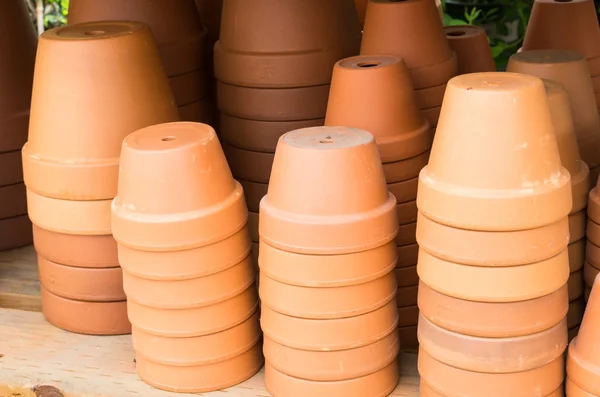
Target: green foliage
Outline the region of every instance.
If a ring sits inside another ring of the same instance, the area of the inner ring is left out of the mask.
[[[49,29],[54,27],[63,25],[67,23],[67,19],[69,4],[69,0],[44,0],[44,25],[45,29]]]

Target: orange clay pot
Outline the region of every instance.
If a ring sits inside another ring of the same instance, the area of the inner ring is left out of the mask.
[[[587,301],[591,292],[591,289],[597,276],[600,272],[598,268],[594,267],[594,264],[591,263],[587,257],[583,267],[584,275],[585,290],[584,295]]]
[[[224,0],[222,13],[220,39],[215,45],[215,74],[218,80],[233,85],[251,87],[274,88],[308,87],[328,84],[331,79],[332,65],[340,59],[358,54],[361,37],[360,25],[354,4],[346,0],[334,0],[325,2],[316,0],[298,2],[294,0],[273,0],[263,1],[258,4],[248,2],[244,0]]]
[[[247,181],[240,179],[237,180],[241,185],[243,189],[246,200],[247,207],[250,212],[258,213],[260,205],[260,200],[267,194],[268,184],[264,183],[259,183]]]
[[[566,392],[569,397],[595,397],[595,395],[584,390],[577,385],[567,376],[566,380],[565,381],[565,388]]]
[[[418,337],[421,348],[435,360],[459,369],[483,373],[510,373],[527,371],[544,366],[561,357],[567,345],[567,319],[563,320],[554,326],[539,333],[523,336],[507,338],[486,338],[469,336],[448,331],[431,323],[422,314],[419,318],[418,331]]]
[[[571,303],[580,299],[583,298],[585,290],[584,285],[585,284],[584,279],[583,269],[571,273],[569,279],[568,283],[569,295],[569,300]],[[576,325],[580,323],[581,318],[583,315],[583,309],[580,316],[579,321]],[[582,268],[583,268],[583,261],[582,264]]]
[[[178,111],[179,117],[181,121],[187,121],[207,124],[211,124],[213,123],[215,111],[213,101],[212,103],[212,98],[208,97],[192,103],[182,106],[178,107]]]
[[[597,246],[600,246],[600,224],[597,223],[590,219],[588,219],[586,234],[587,239],[592,243]]]
[[[522,47],[523,51],[529,50],[548,49],[571,50],[579,52],[589,59],[600,55],[600,30],[596,16],[596,8],[593,0],[536,0],[533,6]]]
[[[120,151],[123,138],[137,129],[159,123],[177,120],[177,110],[149,28],[138,22],[94,22],[56,28],[43,33],[40,40],[36,64],[29,133],[29,140],[23,148],[23,167],[25,182],[29,190],[47,197],[72,200],[97,200],[112,199],[116,194]],[[91,63],[97,67],[88,68]]]
[[[234,181],[215,133],[211,126],[195,123],[180,122],[157,125],[136,131],[124,139],[122,152],[118,194],[112,205],[112,227],[115,238],[120,244],[146,251],[167,251],[196,248],[212,244],[231,236],[243,228],[247,221],[247,211],[241,186]],[[205,186],[211,186],[210,193]]]
[[[596,56],[598,57],[591,58],[587,58],[587,62],[589,71],[592,78],[594,78],[598,76],[600,76],[600,56]]]
[[[590,241],[589,240],[586,246],[586,260],[593,266],[597,269],[600,269],[600,246],[597,246]]]
[[[569,311],[567,317],[567,325],[569,329],[573,328],[581,324],[585,309],[586,305],[585,301],[582,299],[576,299],[578,300],[571,301],[569,305]]]
[[[17,216],[0,220],[0,250],[3,251],[26,246],[31,245],[32,239],[31,221],[27,215]]]
[[[382,162],[387,163],[408,159],[422,153],[431,147],[432,137],[429,124],[425,121],[418,108],[408,69],[401,58],[385,56],[359,56],[340,60],[334,67],[325,124],[331,126],[346,126],[364,129],[374,135]]]
[[[507,67],[507,71],[512,72],[529,74],[555,81],[563,85],[568,95],[571,108],[573,121],[582,159],[592,169],[598,167],[600,160],[598,153],[600,149],[600,121],[589,71],[584,57],[576,52],[553,50],[537,50],[535,51],[526,51],[512,56]]]
[[[434,390],[425,382],[421,378],[420,383],[419,392],[421,397],[447,397],[447,394],[440,393]],[[561,384],[555,391],[548,395],[543,397],[564,397],[565,395],[564,388]]]
[[[589,199],[588,204],[587,214],[590,220],[594,221],[596,223],[600,223],[600,195],[598,195],[598,190],[594,187],[590,192],[588,198]]]
[[[427,109],[441,106],[445,92],[447,84],[445,82],[444,84],[432,87],[420,89],[415,91],[415,95],[418,107],[421,109]]]
[[[451,57],[441,63],[433,65],[420,67],[410,70],[414,88],[417,89],[421,89],[438,86],[447,83],[447,81],[458,74],[458,62],[456,56],[453,51]]]
[[[373,136],[366,131],[347,127],[317,127],[293,131],[282,136],[277,147],[267,195],[262,199],[260,207],[260,235],[264,242],[276,248],[296,253],[317,254],[340,254],[364,251],[387,243],[396,237],[398,226],[395,197],[388,192],[383,171]],[[358,191],[366,193],[358,195],[351,193]],[[322,173],[325,168],[331,172]]]
[[[405,181],[417,177],[422,168],[426,166],[429,160],[430,153],[428,149],[427,151],[408,159],[395,162],[382,164],[387,184]]]
[[[583,210],[569,215],[569,226],[570,238],[569,242],[572,243],[581,239],[585,237],[585,233],[587,224],[587,219],[586,212],[587,211]]]
[[[177,106],[183,106],[201,100],[209,95],[209,85],[208,80],[206,77],[208,73],[207,70],[200,69],[191,72],[169,78],[169,81]]]
[[[569,267],[571,273],[581,270],[585,259],[586,242],[585,238],[578,241],[570,244],[569,244],[568,248],[569,262]]]
[[[568,307],[568,292],[566,284],[558,290],[542,297],[526,301],[507,303],[491,303],[468,301],[455,298],[439,293],[422,282],[419,284],[418,303],[422,315],[430,321],[440,327],[450,331],[468,335],[491,338],[505,338],[529,335],[546,330],[557,324],[567,315]]]
[[[258,152],[241,149],[223,143],[223,150],[227,159],[230,168],[233,175],[238,178],[257,183],[268,184],[275,155],[271,153]]]
[[[561,165],[543,82],[536,77],[510,73],[493,73],[466,74],[456,77],[449,82],[429,163],[420,173],[419,192],[417,200],[419,211],[432,220],[445,225],[472,230],[489,231],[510,231],[530,229],[554,223],[567,215],[572,209],[570,175]],[[456,145],[467,140],[470,145]],[[496,121],[496,114],[504,115]]]
[[[444,30],[450,46],[456,55],[458,62],[458,74],[462,74],[482,72],[492,72],[496,71],[496,66],[485,30],[480,27],[471,25],[465,25],[463,26],[446,26]]]
[[[36,54],[37,38],[29,16],[26,4],[19,0],[10,0],[3,3],[3,11],[0,17],[1,34],[0,45],[0,52],[5,60],[0,66],[0,85],[2,89],[2,95],[0,95],[0,152],[20,150],[27,139],[27,134],[35,58]]]

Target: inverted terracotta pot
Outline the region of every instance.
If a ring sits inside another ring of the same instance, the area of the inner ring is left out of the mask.
[[[394,329],[389,335],[371,344],[352,349],[336,351],[309,351],[292,348],[278,343],[265,336],[263,349],[266,361],[280,372],[296,378],[318,381],[338,381],[354,379],[374,373],[388,366],[392,361],[396,360],[400,347],[400,343],[397,333]]]
[[[573,328],[581,324],[582,318],[583,318],[586,305],[585,301],[582,299],[578,299],[570,302],[568,315],[567,316],[567,325],[569,329]]]
[[[567,345],[567,320],[564,319],[553,327],[538,333],[524,336],[505,338],[486,338],[469,336],[448,331],[427,320],[424,316],[419,316],[418,337],[421,348],[434,359],[455,368],[482,373],[511,373],[527,371],[544,366],[561,357]]]
[[[51,293],[60,297],[73,300],[92,302],[118,302],[125,301],[126,297],[123,288],[122,272],[120,267],[91,269],[87,268],[67,266],[52,262],[38,255],[38,265],[39,277],[41,285]]]
[[[268,193],[260,203],[260,236],[265,242],[274,247],[292,252],[311,254],[337,254],[357,252],[377,247],[394,239],[397,233],[398,223],[395,197],[388,192],[375,141],[372,135],[363,130],[345,127],[316,127],[289,132],[280,138],[272,169]],[[357,190],[364,193],[357,196]]]
[[[362,284],[378,279],[391,272],[394,268],[397,260],[396,247],[393,241],[373,249],[350,254],[330,255],[306,255],[293,253],[275,248],[262,241],[260,245],[260,268],[264,275],[270,279],[291,285],[320,288],[327,287],[341,287]]]
[[[418,183],[418,178],[413,178],[408,180],[387,185],[390,192],[395,196],[398,203],[401,204],[416,200]]]
[[[428,165],[421,171],[417,203],[420,212],[432,220],[445,225],[472,230],[491,231],[510,231],[530,229],[554,223],[568,214],[572,209],[570,175],[561,165],[543,82],[535,77],[512,73],[493,72],[462,75],[450,80]],[[466,141],[471,144],[467,145],[457,144]],[[495,119],[499,113],[504,117]]]
[[[417,264],[419,252],[419,247],[417,243],[408,245],[402,246],[397,246],[397,254],[398,258],[397,263],[397,268],[400,268],[414,266]]]
[[[416,89],[420,89],[438,86],[446,83],[458,74],[458,61],[455,53],[452,51],[452,55],[447,59],[440,63],[428,66],[424,66],[410,70],[414,88]]]
[[[444,29],[449,45],[456,55],[458,62],[458,74],[462,74],[482,72],[492,72],[496,71],[496,66],[485,30],[480,27],[471,25],[465,25],[463,26],[445,26]]]
[[[587,219],[586,212],[587,211],[583,210],[576,213],[569,215],[569,227],[570,237],[569,242],[572,243],[580,240],[585,237],[585,234],[587,226]]]
[[[432,389],[426,382],[421,379],[420,381],[419,392],[421,397],[446,397],[446,394],[441,393]],[[561,384],[555,391],[544,397],[564,397],[565,395],[564,388]]]
[[[131,327],[127,315],[127,301],[115,302],[89,302],[65,299],[54,294],[49,291],[43,286],[41,286],[42,311],[46,320],[56,327],[76,333],[92,335],[119,335],[131,333]]]
[[[589,59],[600,55],[600,31],[596,14],[596,8],[593,0],[536,0],[533,5],[522,48],[525,51],[529,50],[548,49],[571,50],[581,53]]]
[[[583,266],[585,260],[586,246],[586,241],[587,240],[583,239],[568,245],[569,264],[569,268],[571,273],[581,270]]]
[[[27,190],[27,204],[29,217],[34,224],[43,229],[58,233],[73,235],[111,235],[111,219],[110,212],[111,200],[79,201],[67,200],[52,198],[40,195],[28,189]]]
[[[270,0],[253,5],[243,0],[224,0],[222,13],[220,39],[215,46],[215,74],[217,79],[226,83],[240,86],[281,88],[288,87],[305,87],[328,84],[331,79],[332,65],[340,59],[359,54],[361,31],[356,9],[351,1],[337,0],[324,2],[316,1],[305,2]],[[244,15],[243,19],[239,20],[239,15]]]
[[[401,56],[405,61],[409,69],[435,65],[443,62],[452,56],[452,51],[445,36],[443,26],[434,1],[420,0],[397,1],[393,0],[374,0],[369,2],[363,33],[363,40],[361,46],[361,55],[388,54]]]
[[[259,342],[245,352],[225,360],[196,366],[174,366],[156,363],[146,358],[136,351],[136,368],[139,376],[143,381],[156,388],[163,390],[182,393],[200,393],[220,390],[233,386],[250,378],[262,368],[264,361],[261,346]]]
[[[261,328],[265,336],[282,345],[302,350],[321,351],[339,351],[368,345],[382,339],[397,328],[398,314],[395,301],[390,301],[388,304],[374,311],[358,316],[335,319],[304,319],[281,314],[265,306],[261,306]]]
[[[592,220],[588,219],[586,234],[587,240],[597,246],[600,246],[600,225]]]
[[[422,168],[426,166],[429,160],[430,151],[428,150],[420,154],[411,158],[395,162],[387,163],[382,164],[387,184],[401,182],[417,177]]]
[[[31,245],[33,240],[32,233],[32,223],[27,215],[13,217],[0,220],[0,249],[2,251]]]
[[[238,181],[241,185],[244,191],[244,195],[246,199],[246,203],[249,211],[251,212],[258,213],[260,206],[260,201],[267,193],[268,184],[264,183],[259,183],[242,180],[243,179],[238,179]]]
[[[0,186],[0,219],[2,219],[27,214],[27,208],[26,189],[24,183],[13,184],[15,185]]]
[[[268,363],[265,366],[265,379],[266,387],[270,394],[276,397],[281,397],[286,396],[292,397],[336,395],[370,397],[387,396],[394,390],[398,383],[399,377],[399,373],[398,362],[395,360],[386,367],[374,373],[364,376],[348,380],[338,381],[322,381],[306,380],[290,376],[278,371]]]
[[[224,143],[223,150],[234,177],[257,183],[268,184],[274,159],[274,153],[257,152],[238,148]]]
[[[49,197],[74,200],[94,200],[111,199],[116,195],[119,158],[122,140],[131,132],[149,125],[178,120],[177,110],[150,28],[138,22],[92,22],[50,29],[40,36],[32,98],[29,140],[23,148],[23,171],[27,189]],[[97,67],[80,66],[92,64]]]
[[[165,251],[195,248],[212,244],[231,236],[243,228],[247,221],[247,211],[241,186],[233,179],[217,137],[212,127],[200,123],[178,122],[157,125],[136,131],[124,139],[121,160],[118,194],[112,205],[112,228],[114,237],[120,244],[147,251]]]
[[[461,299],[482,302],[518,302],[538,298],[556,291],[567,282],[569,275],[568,256],[566,248],[559,254],[551,258],[538,262],[519,266],[501,267],[485,267],[464,265],[439,259],[422,250],[419,253],[419,262],[417,268],[419,277],[425,284],[441,293]]]
[[[417,222],[407,224],[399,226],[399,231],[395,241],[398,246],[403,246],[412,244],[416,243],[416,236]]]
[[[21,150],[9,152],[4,153],[0,153],[0,167],[3,171],[0,175],[0,186],[10,185],[19,183],[23,181],[23,174],[22,159]]]
[[[512,56],[507,67],[507,71],[512,72],[529,74],[555,81],[563,85],[568,95],[576,134],[582,159],[588,165],[590,169],[595,168],[600,164],[600,160],[597,154],[600,149],[600,121],[589,71],[584,57],[580,54],[572,51],[552,50],[537,50],[535,51],[526,51]]]
[[[214,118],[214,105],[211,97],[206,97],[198,101],[182,106],[178,107],[179,120],[185,121],[208,124],[213,124]]]
[[[543,331],[550,328],[558,323],[567,315],[568,307],[568,292],[566,284],[558,290],[542,297],[526,301],[507,303],[491,303],[468,301],[455,298],[439,293],[422,282],[419,285],[418,302],[421,313],[430,321],[438,326],[453,332],[474,336],[496,338],[523,336]]]
[[[383,163],[394,162],[407,159],[422,153],[430,148],[432,139],[429,125],[420,113],[408,70],[403,60],[397,57],[375,55],[377,56],[361,56],[344,59],[335,63],[325,121],[326,126],[347,126],[363,129],[373,134]]]
[[[177,106],[183,106],[200,100],[209,95],[209,88],[207,76],[207,70],[199,69],[182,75],[170,77],[169,81]]]
[[[446,88],[446,84],[436,86],[417,90],[416,89],[415,93],[417,104],[420,109],[427,109],[441,106]]]
[[[224,113],[220,113],[219,133],[223,140],[230,145],[238,148],[260,152],[274,153],[279,138],[285,133],[294,130],[303,128],[320,126],[324,124],[324,119],[319,119],[295,121],[263,121],[244,119],[231,116]]]
[[[413,286],[405,287],[398,288],[396,297],[398,308],[408,307],[417,305],[418,285]]]
[[[397,277],[397,283],[399,288],[417,285],[419,282],[419,278],[417,272],[417,266],[415,265],[413,266],[409,266],[395,269],[396,279]]]

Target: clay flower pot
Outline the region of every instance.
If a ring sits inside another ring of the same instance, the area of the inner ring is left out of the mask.
[[[529,74],[539,77],[555,81],[563,85],[568,95],[576,134],[582,159],[592,170],[598,167],[600,160],[597,155],[600,150],[600,121],[589,71],[583,56],[572,51],[552,50],[537,50],[535,51],[525,51],[512,56],[507,67],[507,71],[512,72]]]
[[[181,107],[203,99],[209,95],[209,86],[208,79],[206,79],[207,71],[202,69],[199,69],[191,72],[176,76],[171,77],[169,81],[177,106]]]
[[[390,163],[382,163],[386,180],[388,184],[406,181],[419,176],[421,169],[427,165],[430,157],[430,151],[428,150],[418,155],[408,159]]]
[[[34,82],[28,143],[23,147],[23,167],[25,183],[30,191],[51,198],[66,200],[109,200],[116,195],[119,157],[121,142],[132,131],[153,124],[177,120],[177,110],[149,28],[138,22],[93,22],[57,28],[44,32],[40,38]],[[93,68],[85,66],[91,64],[98,66]]]
[[[499,73],[493,72],[461,75],[449,81],[429,163],[421,172],[417,202],[420,212],[433,221],[449,226],[471,230],[490,231],[510,231],[530,229],[554,223],[566,216],[572,209],[570,178],[568,171],[561,166],[559,154],[543,82],[535,77],[512,73]],[[469,145],[457,144],[468,141]],[[530,216],[534,213],[541,216]]]
[[[257,183],[268,184],[275,155],[271,153],[258,152],[237,148],[224,143],[223,149],[232,173],[237,178]]]
[[[430,148],[432,138],[429,124],[425,121],[418,108],[409,73],[402,59],[388,56],[359,56],[340,60],[334,68],[325,122],[327,126],[346,126],[364,129],[374,135],[382,162],[387,163],[408,159],[424,152]]]
[[[317,127],[292,131],[281,137],[276,151],[267,195],[262,199],[260,207],[260,240],[274,247],[295,253],[318,254],[340,254],[364,251],[384,244],[396,238],[398,226],[395,197],[388,192],[380,159],[373,136],[366,131],[347,127]],[[366,193],[361,195],[351,194],[358,191]],[[323,167],[331,171],[323,174]],[[314,194],[317,185],[319,194]]]
[[[446,26],[444,29],[450,46],[457,56],[458,64],[458,73],[463,74],[481,72],[491,72],[496,71],[496,65],[491,50],[485,30],[480,27],[469,25],[463,26]]]
[[[321,1],[315,0],[298,2],[293,0],[268,0],[256,4],[241,0],[224,0],[222,14],[220,39],[215,45],[215,74],[218,80],[231,85],[251,87],[274,88],[308,87],[328,84],[331,79],[332,65],[340,59],[357,54],[360,46],[361,32],[356,9],[351,1],[343,0]],[[241,20],[238,15],[245,15]]]
[[[600,30],[596,13],[596,8],[593,0],[536,0],[533,6],[522,47],[523,51],[532,50],[554,49],[561,50],[571,50],[579,52],[587,58],[592,58],[600,55]]]
[[[212,124],[214,117],[214,105],[211,98],[203,98],[203,99],[178,107],[179,118],[183,121],[188,121],[201,123],[208,124]]]

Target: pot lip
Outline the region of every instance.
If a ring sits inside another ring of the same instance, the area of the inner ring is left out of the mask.
[[[338,61],[334,66],[334,68],[339,68],[351,73],[361,72],[366,70],[386,68],[399,63],[404,64],[404,61],[402,57],[394,55],[357,55],[351,57],[345,58]]]
[[[450,40],[467,40],[481,35],[482,34],[488,37],[484,29],[478,26],[472,25],[453,25],[451,26],[444,26],[444,30],[446,34],[446,37]],[[451,34],[455,32],[461,33],[463,34]]]

